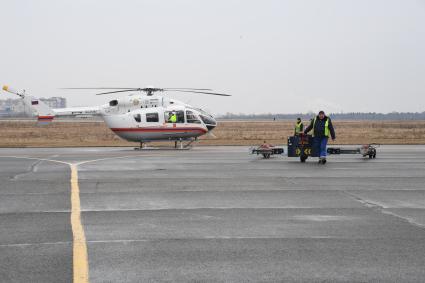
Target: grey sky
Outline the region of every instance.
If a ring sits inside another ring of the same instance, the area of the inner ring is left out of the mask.
[[[190,0],[109,1],[101,0],[38,1],[2,0],[0,22],[1,39],[0,52],[0,83],[27,90],[38,96],[63,96],[68,98],[70,105],[93,105],[107,102],[112,96],[99,97],[83,92],[67,92],[56,89],[60,87],[107,86],[207,87],[232,94],[232,98],[171,94],[176,98],[207,109],[215,113],[235,112],[253,113],[304,112],[322,109],[329,111],[425,111],[425,1],[403,0],[304,1]]]

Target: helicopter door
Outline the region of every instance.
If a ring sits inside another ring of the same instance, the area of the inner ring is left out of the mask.
[[[164,118],[166,123],[180,123],[184,123],[185,121],[184,116],[184,112],[182,111],[165,111],[164,114]],[[174,121],[172,117],[173,115],[177,116],[174,118],[175,120],[175,122]]]
[[[159,122],[159,116],[158,112],[153,112],[149,113],[146,113],[146,123],[149,124],[158,124]]]

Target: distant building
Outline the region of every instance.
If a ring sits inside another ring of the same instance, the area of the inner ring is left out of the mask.
[[[7,117],[16,117],[20,116],[20,117],[29,115],[31,112],[28,107],[24,104],[22,99],[7,99],[3,100],[0,100],[0,116]]]
[[[66,103],[67,105],[66,98],[60,97],[51,97],[49,98],[40,98],[40,102],[41,100],[43,102],[51,108],[66,108]]]

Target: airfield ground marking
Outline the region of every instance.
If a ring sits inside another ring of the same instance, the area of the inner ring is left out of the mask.
[[[73,234],[73,283],[89,283],[88,253],[87,248],[87,243],[81,218],[81,205],[79,184],[78,175],[78,166],[84,164],[113,159],[120,159],[134,157],[152,157],[145,155],[127,155],[129,156],[124,156],[105,158],[83,161],[76,163],[68,163],[71,168],[71,223]]]
[[[75,163],[71,163],[58,160],[49,159],[32,157],[8,156],[0,156],[0,158],[11,158],[44,161],[65,164],[71,167],[71,177],[70,181],[71,187],[71,225],[73,236],[73,283],[89,283],[88,253],[87,250],[87,243],[81,219],[81,206],[79,185],[78,176],[78,166],[84,164],[113,159],[120,159],[134,157],[157,157],[157,155],[129,155],[123,156],[88,160]],[[164,157],[162,154],[160,157]]]
[[[30,157],[8,156],[0,156],[6,158],[10,158],[45,161],[64,164],[65,164],[71,167],[71,177],[70,181],[71,185],[71,225],[73,236],[73,283],[88,283],[88,261],[86,240],[81,220],[81,212],[78,179],[78,171],[77,166],[78,165],[62,161],[49,159]]]
[[[73,283],[89,283],[88,270],[88,260],[87,245],[84,230],[81,219],[80,193],[78,179],[78,169],[76,164],[70,164],[71,170],[71,224],[73,235]]]

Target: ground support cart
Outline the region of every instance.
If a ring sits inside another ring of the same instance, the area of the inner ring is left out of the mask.
[[[288,157],[299,157],[301,162],[305,162],[308,157],[319,157],[320,149],[320,145],[315,143],[314,138],[310,135],[301,134],[301,135],[292,136],[288,137],[288,149],[287,151]],[[374,144],[370,144],[359,147],[350,148],[330,147],[326,150],[329,155],[342,154],[359,154],[363,156],[363,157],[376,158],[377,152],[376,148],[380,145]]]
[[[264,155],[262,156],[266,159],[268,159],[273,155],[280,155],[284,153],[284,149],[281,147],[276,147],[264,148],[260,146],[260,147],[250,149],[251,153],[251,154]]]

